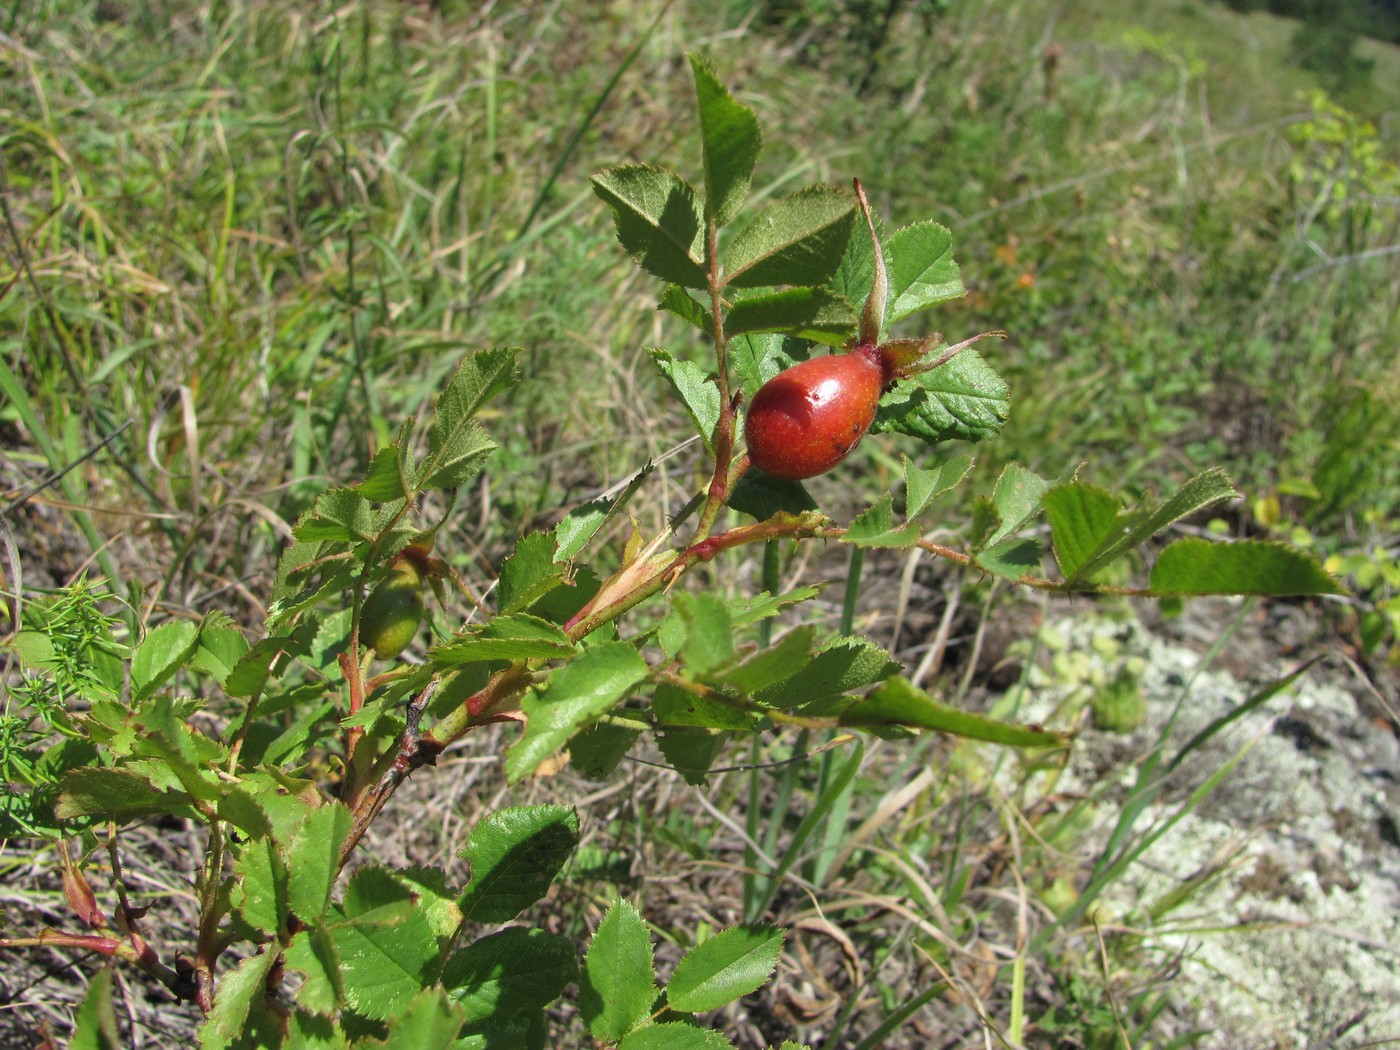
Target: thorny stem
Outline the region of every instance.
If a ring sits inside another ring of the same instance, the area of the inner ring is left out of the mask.
[[[349,685],[350,693],[348,714],[354,716],[362,709],[364,701],[364,691],[362,666],[356,655],[359,651],[357,625],[352,623],[352,636],[349,648],[338,656],[338,662],[343,675]],[[348,730],[346,736],[346,765],[353,769],[356,747],[363,734],[363,727],[357,725]]]
[[[92,951],[121,959],[136,966],[157,980],[173,994],[182,999],[192,999],[188,984],[177,971],[160,962],[149,948],[144,952],[115,936],[104,934],[72,934],[46,928],[34,937],[0,938],[0,949],[31,947],[63,947]]]
[[[731,403],[727,369],[727,338],[724,331],[724,313],[723,282],[719,270],[717,242],[718,236],[718,227],[712,216],[707,220],[706,243],[707,277],[715,344],[717,369],[716,378],[721,400],[721,426],[722,428],[725,408]]]
[[[523,660],[494,673],[484,687],[425,732],[420,730],[420,720],[437,683],[431,683],[409,707],[408,722],[397,747],[386,751],[368,774],[366,791],[348,801],[354,813],[352,829],[341,849],[340,860],[343,865],[389,797],[414,769],[434,762],[444,749],[480,725],[517,718],[511,706],[537,678],[534,670]],[[601,603],[590,603],[563,626],[565,635],[575,643],[673,583],[695,565],[707,562],[723,551],[748,544],[780,539],[810,539],[841,540],[849,530],[831,525],[819,514],[783,515],[700,538],[676,555],[649,563],[640,558],[611,581],[632,573],[625,587],[601,590],[613,596]],[[962,566],[977,568],[974,557],[927,539],[918,540],[918,547]],[[1065,590],[1063,583],[1025,574],[1019,582],[1034,589]],[[747,456],[741,456],[728,472],[729,486],[748,468]],[[1148,593],[1137,589],[1097,587],[1092,593],[1131,595]],[[781,716],[774,719],[805,725],[797,716]],[[810,728],[827,728],[825,721]],[[716,697],[731,704],[734,698]]]
[[[195,988],[193,997],[206,1016],[213,1008],[214,994],[214,967],[221,950],[217,944],[219,924],[221,917],[219,886],[223,872],[225,843],[223,821],[211,822],[206,858],[196,886],[197,896],[201,902],[195,954],[192,964],[192,975]]]
[[[151,948],[142,939],[139,946],[108,933],[71,934],[52,929],[46,929],[33,937],[0,938],[0,949],[32,947],[55,947],[91,951],[117,958],[134,965],[160,983],[177,998],[200,1001],[201,1008],[206,1014],[212,1006],[212,999],[207,1007],[198,999],[194,987],[184,974],[162,963]]]
[[[450,744],[476,726],[511,717],[491,714],[491,710],[522,694],[534,676],[523,663],[514,663],[492,675],[485,686],[425,733],[421,729],[421,718],[440,684],[439,678],[431,681],[409,705],[405,726],[397,747],[388,749],[371,769],[366,781],[370,786],[349,802],[353,815],[351,831],[340,848],[339,863],[343,866],[383,805],[414,769],[436,762],[437,756]]]
[[[444,749],[475,727],[515,716],[505,710],[536,678],[526,662],[516,662],[492,675],[484,687],[425,732],[420,729],[420,719],[438,683],[435,679],[409,706],[407,722],[397,747],[386,750],[367,776],[368,789],[348,801],[353,813],[351,830],[340,850],[340,865],[344,865],[382,806],[414,769],[433,762]],[[630,568],[642,567],[635,580],[613,600],[598,606],[587,607],[565,625],[564,632],[575,643],[604,624],[611,621],[671,583],[695,564],[708,561],[720,552],[741,545],[776,538],[820,535],[822,531],[840,533],[844,530],[824,530],[819,515],[786,516],[729,530],[700,540],[675,557],[648,564],[640,561]],[[747,466],[745,457],[736,466],[736,472]]]
[[[707,274],[716,359],[716,379],[720,400],[720,414],[712,436],[715,459],[707,497],[691,541],[703,540],[709,533],[728,496],[733,482],[729,475],[733,455],[739,395],[731,394],[727,363],[727,338],[724,328],[724,313],[723,284],[719,269],[717,246],[717,225],[712,217],[707,221]]]

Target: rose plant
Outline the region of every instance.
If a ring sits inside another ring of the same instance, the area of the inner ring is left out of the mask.
[[[920,453],[948,441],[982,442],[1008,417],[1008,387],[972,343],[891,335],[910,316],[964,294],[948,230],[928,221],[886,233],[861,190],[813,185],[741,219],[763,136],[753,111],[733,98],[704,60],[692,58],[704,172],[700,186],[660,167],[624,163],[593,176],[623,249],[664,286],[659,305],[700,332],[713,352],[703,365],[678,352],[654,349],[651,357],[703,442],[707,479],[657,536],[633,538],[619,563],[604,567],[599,535],[649,478],[645,467],[622,492],[571,508],[553,530],[524,534],[500,568],[490,607],[420,647],[425,597],[457,582],[436,544],[457,495],[487,463],[495,446],[476,415],[519,380],[516,350],[496,347],[468,356],[440,394],[430,421],[407,421],[357,485],[326,490],[299,522],[280,562],[262,637],[251,643],[224,617],[160,625],[129,649],[95,628],[85,677],[64,679],[68,709],[54,717],[64,736],[24,772],[34,792],[6,817],[25,833],[56,838],[71,926],[4,937],[8,951],[37,946],[92,950],[135,967],[202,1014],[202,1047],[540,1048],[550,1045],[545,1010],[577,982],[577,1010],[597,1046],[631,1050],[730,1047],[729,1039],[695,1019],[761,987],[783,949],[780,929],[739,925],[699,942],[659,984],[647,925],[629,902],[615,901],[586,946],[515,920],[544,896],[579,841],[578,815],[559,805],[508,808],[483,819],[466,842],[471,881],[449,886],[444,872],[384,864],[356,854],[394,790],[465,736],[493,723],[518,727],[502,758],[506,779],[517,783],[563,753],[588,775],[606,776],[643,736],[654,734],[667,760],[698,782],[729,740],[798,727],[894,735],[933,731],[1033,749],[1067,747],[1067,733],[995,720],[948,704],[911,682],[886,652],[861,636],[819,637],[813,625],[796,626],[759,648],[735,642],[749,626],[800,610],[814,588],[726,598],[688,587],[691,571],[728,550],[782,540],[912,549],[1033,589],[1174,599],[1197,594],[1322,594],[1339,589],[1312,558],[1279,544],[1178,539],[1159,550],[1141,586],[1106,585],[1102,573],[1178,520],[1235,493],[1221,472],[1204,472],[1163,500],[1127,508],[1112,493],[1071,477],[1055,483],[1012,465],[975,505],[962,550],[928,540],[930,506],[967,476],[969,456],[920,466]],[[194,944],[167,949],[121,879],[122,826],[151,817],[180,817],[205,829],[194,887],[200,915]],[[825,514],[800,481],[841,466],[869,431],[890,435],[905,452],[900,514],[889,492],[845,524]],[[33,603],[16,646],[32,675],[66,674],[44,603]],[[109,971],[92,981],[73,1046],[117,1045]],[[224,721],[200,715],[207,692],[220,693],[234,713]],[[1026,528],[1044,516],[1050,551]],[[112,860],[98,887],[88,878],[103,854]]]

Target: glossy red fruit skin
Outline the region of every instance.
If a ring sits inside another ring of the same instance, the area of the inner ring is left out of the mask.
[[[875,347],[859,347],[849,352],[810,359],[779,373],[759,388],[746,413],[743,430],[751,463],[776,478],[799,481],[825,473],[847,457],[871,426],[886,378]]]

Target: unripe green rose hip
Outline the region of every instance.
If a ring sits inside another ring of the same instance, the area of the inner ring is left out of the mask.
[[[374,651],[378,658],[388,660],[399,656],[413,640],[420,627],[424,610],[422,574],[417,564],[410,558],[399,558],[391,572],[372,589],[362,606],[359,633],[360,641]]]

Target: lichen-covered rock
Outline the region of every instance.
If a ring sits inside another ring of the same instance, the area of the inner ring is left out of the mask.
[[[1162,1020],[1162,1038],[1200,1028],[1216,1032],[1195,1046],[1235,1050],[1330,1047],[1400,1038],[1400,743],[1385,720],[1369,716],[1360,701],[1367,690],[1343,661],[1323,659],[1294,684],[1232,724],[1184,762],[1138,825],[1140,830],[1172,816],[1213,772],[1238,758],[1227,779],[1159,840],[1104,896],[1102,914],[1149,931],[1148,945],[1181,960],[1171,997],[1176,1017]],[[1048,717],[1056,705],[1122,686],[1122,668],[1133,662],[1146,718],[1129,736],[1085,727],[1060,789],[1087,792],[1126,760],[1148,752],[1177,709],[1164,754],[1168,759],[1196,734],[1299,664],[1279,657],[1234,661],[1235,675],[1201,666],[1205,649],[1156,637],[1135,619],[1078,617],[1048,624],[1049,669],[1036,672],[1035,706],[1023,712],[1026,718]],[[1082,844],[1091,856],[1106,840],[1134,774],[1117,777]],[[1187,881],[1208,871],[1215,874],[1171,910],[1155,914],[1152,907]],[[1242,667],[1252,667],[1249,682],[1237,676]]]

